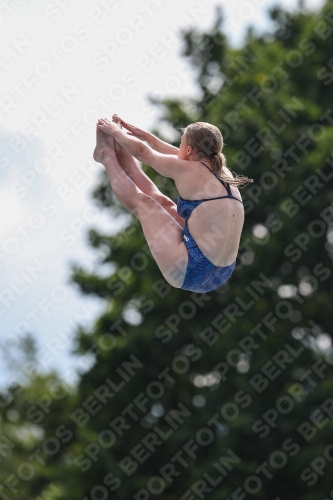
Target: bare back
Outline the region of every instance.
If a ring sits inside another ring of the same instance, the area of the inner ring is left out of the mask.
[[[188,220],[188,227],[190,232],[203,254],[216,266],[226,266],[231,264],[235,261],[238,251],[241,234],[244,222],[244,209],[242,204],[231,198],[225,198],[204,202],[194,209]],[[180,169],[174,177],[176,186],[181,197],[186,200],[195,200],[208,199],[227,196],[227,190],[214,174],[198,161],[188,161],[185,169]],[[240,192],[235,186],[230,186],[232,195],[241,200]],[[231,178],[232,174],[226,169]]]

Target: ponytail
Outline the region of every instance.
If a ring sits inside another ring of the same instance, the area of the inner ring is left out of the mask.
[[[237,188],[242,187],[247,184],[252,182],[254,180],[242,175],[234,175],[234,173],[232,178],[226,172],[224,167],[226,167],[226,156],[221,152],[211,154],[211,163],[212,171],[224,182],[230,185],[236,186]]]

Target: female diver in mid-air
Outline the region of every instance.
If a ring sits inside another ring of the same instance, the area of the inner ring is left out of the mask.
[[[243,176],[233,176],[225,165],[225,159],[222,153],[223,141],[222,136],[218,128],[208,123],[200,122],[193,123],[185,128],[179,148],[169,145],[156,137],[125,122],[114,114],[113,123],[105,119],[100,119],[97,124],[97,143],[94,153],[94,159],[104,165],[115,195],[119,202],[139,219],[150,250],[166,281],[174,287],[201,293],[211,291],[221,286],[231,275],[235,267],[239,244],[244,221],[244,211],[238,187],[253,180]],[[134,158],[148,165],[163,176],[173,179],[180,194],[177,205],[170,199],[161,193],[157,187],[141,169]],[[122,131],[121,125],[130,132]]]

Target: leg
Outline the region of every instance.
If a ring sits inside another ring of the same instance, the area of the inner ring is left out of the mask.
[[[114,141],[117,158],[120,165],[124,171],[134,182],[142,192],[150,196],[154,199],[184,228],[184,220],[179,215],[177,211],[177,205],[169,198],[162,193],[148,176],[142,170],[135,159],[121,146],[115,141]],[[105,141],[108,142],[110,136],[105,135]]]
[[[115,195],[119,202],[136,216],[140,222],[149,247],[156,262],[166,280],[174,287],[180,287],[184,281],[187,265],[187,250],[182,240],[183,232],[182,228],[168,212],[155,200],[150,196],[142,192],[122,169],[118,162],[115,150],[111,144],[112,140],[107,143],[100,142],[100,146],[95,149],[94,158],[105,166],[109,179]]]
[[[180,288],[184,281],[187,268],[188,258],[188,253],[185,245],[183,241],[183,229],[167,211],[155,200],[149,196],[142,193],[142,197],[138,197],[135,208],[133,212],[140,221],[146,240],[152,254],[158,266],[166,281],[174,287]]]

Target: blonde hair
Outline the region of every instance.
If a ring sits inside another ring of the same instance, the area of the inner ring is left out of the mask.
[[[226,157],[221,153],[224,145],[222,135],[219,129],[214,125],[204,122],[196,122],[181,129],[188,144],[194,151],[200,159],[211,160],[211,169],[220,179],[229,184],[237,187],[241,187],[254,181],[251,179],[242,175],[237,175],[231,178],[224,170],[226,166]]]

